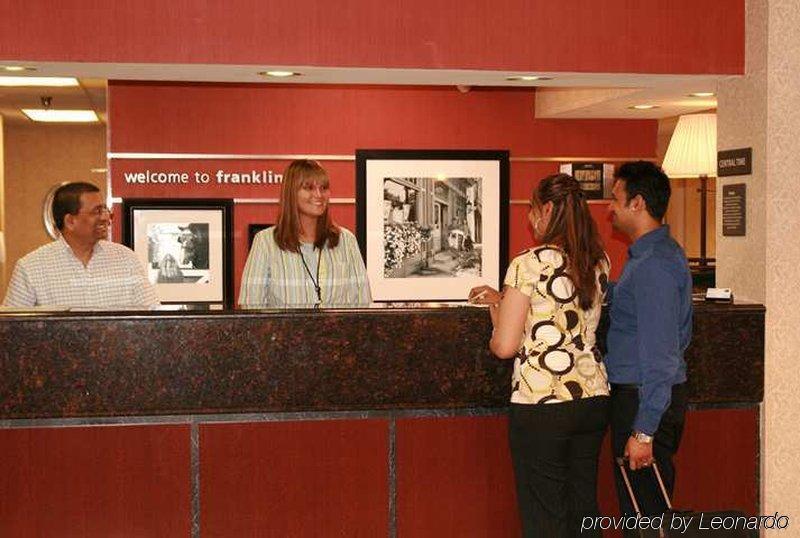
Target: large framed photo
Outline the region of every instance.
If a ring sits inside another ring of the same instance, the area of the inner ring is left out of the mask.
[[[471,287],[487,284],[499,289],[506,268],[508,233],[509,151],[435,150],[356,150],[357,201],[356,224],[358,241],[365,261],[373,298],[377,301],[465,301]]]
[[[149,280],[156,288],[157,296],[162,303],[213,303],[231,306],[233,297],[232,288],[232,240],[233,200],[214,199],[125,199],[123,203],[123,243],[132,248],[146,268]]]

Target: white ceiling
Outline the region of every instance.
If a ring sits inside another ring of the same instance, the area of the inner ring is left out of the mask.
[[[102,123],[106,121],[106,93],[107,85],[105,79],[81,78],[77,87],[0,87],[0,114],[6,122],[15,124],[34,123],[21,113],[21,108],[42,108],[41,97],[52,97],[51,105],[52,109],[92,109],[97,113]],[[17,75],[17,73],[9,73],[9,75]],[[37,72],[35,76],[43,76]]]
[[[524,82],[506,80],[507,76],[525,74],[505,71],[440,70],[364,68],[328,68],[301,66],[130,64],[19,62],[4,62],[0,59],[0,65],[24,65],[37,68],[29,76],[73,76],[80,79],[81,85],[76,88],[0,88],[0,113],[9,122],[29,122],[18,110],[23,107],[39,107],[41,96],[53,96],[53,108],[92,108],[105,120],[106,102],[106,80],[131,80],[292,84],[383,84],[452,86],[462,92],[480,86],[536,89],[537,96],[534,114],[539,118],[662,118],[716,108],[716,98],[692,98],[687,95],[694,92],[715,92],[718,82],[731,77],[726,75],[681,75],[566,73],[534,73],[538,75],[553,77],[548,81]],[[257,72],[278,69],[300,72],[302,76],[279,79],[260,76]],[[659,108],[642,111],[629,109],[633,104],[657,104]]]

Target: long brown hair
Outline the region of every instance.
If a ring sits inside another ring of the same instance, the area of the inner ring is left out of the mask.
[[[556,245],[563,249],[567,256],[567,274],[572,281],[576,291],[581,309],[586,310],[592,307],[597,293],[596,267],[606,256],[595,223],[591,215],[583,192],[577,180],[568,174],[554,174],[543,179],[533,193],[531,204],[539,208],[549,202],[553,202],[553,208],[547,228],[541,238],[542,242]]]
[[[300,248],[300,217],[297,202],[297,193],[305,183],[312,182],[327,187],[329,183],[327,172],[318,162],[305,159],[292,161],[284,172],[280,197],[280,213],[274,234],[275,241],[281,250],[299,252]],[[339,228],[331,219],[328,206],[323,213],[317,220],[314,246],[321,249],[327,244],[329,248],[335,248],[339,242],[340,232]]]

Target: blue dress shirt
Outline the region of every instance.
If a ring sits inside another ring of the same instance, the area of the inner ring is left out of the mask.
[[[668,226],[664,225],[640,237],[629,249],[629,259],[611,294],[610,325],[607,340],[606,366],[611,384],[639,384],[639,407],[632,429],[651,435],[656,431],[663,414],[670,404],[672,386],[686,381],[686,366],[683,355],[691,340],[692,322],[692,281],[684,251],[670,236]]]

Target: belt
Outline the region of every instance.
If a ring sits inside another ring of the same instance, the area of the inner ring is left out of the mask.
[[[637,384],[611,383],[610,385],[612,391],[638,391],[642,385]],[[687,382],[683,382],[671,386],[672,389],[678,388],[684,386]]]

